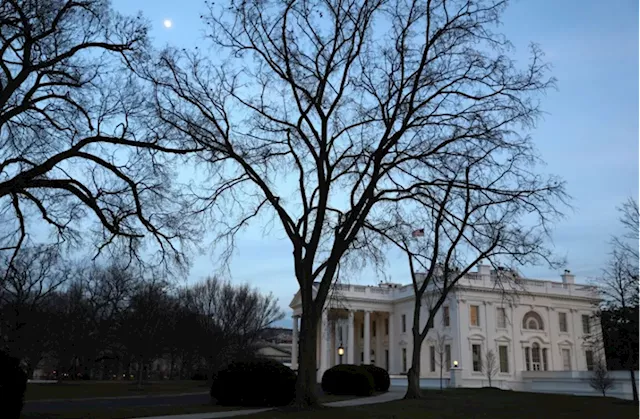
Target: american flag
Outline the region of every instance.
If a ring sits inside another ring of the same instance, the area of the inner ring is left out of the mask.
[[[412,237],[423,237],[424,235],[424,229],[419,229],[412,232]]]

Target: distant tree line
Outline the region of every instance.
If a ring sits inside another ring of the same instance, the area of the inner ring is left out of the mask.
[[[55,247],[22,248],[0,287],[0,333],[3,349],[20,360],[30,378],[41,361],[49,367],[47,373],[56,372],[55,377],[103,379],[133,375],[138,380],[154,378],[182,379],[207,378],[225,363],[236,358],[255,354],[255,346],[265,328],[283,316],[273,295],[264,295],[246,285],[236,285],[211,277],[197,283],[182,287],[172,286],[169,281],[122,266],[115,261],[106,264],[74,265],[62,260]],[[161,357],[168,364],[168,371],[162,377],[154,375],[150,365]]]

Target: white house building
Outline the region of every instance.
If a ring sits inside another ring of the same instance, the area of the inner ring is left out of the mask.
[[[444,374],[448,381],[450,368],[456,360],[465,387],[487,386],[487,379],[482,367],[487,351],[492,349],[497,358],[497,372],[492,379],[503,388],[520,389],[529,378],[544,371],[586,371],[592,369],[597,356],[586,335],[599,335],[599,323],[593,316],[598,300],[593,287],[575,284],[574,277],[568,270],[562,276],[562,282],[516,279],[517,288],[506,290],[497,287],[498,273],[485,265],[479,265],[476,271],[461,279],[436,316],[434,327],[428,334],[421,351],[421,378],[436,380],[440,377],[440,359],[443,358]],[[318,380],[325,370],[339,363],[372,363],[387,369],[392,376],[405,373],[411,365],[413,308],[414,298],[412,285],[386,284],[375,286],[335,285],[332,299],[328,298],[319,328],[318,351]],[[301,312],[301,300],[298,292],[290,304],[294,314],[293,319],[292,368],[297,370],[298,350],[298,323]],[[422,323],[426,322],[426,308],[421,315]],[[338,347],[344,347],[342,359],[338,354]],[[438,335],[443,337],[439,346],[436,339]]]

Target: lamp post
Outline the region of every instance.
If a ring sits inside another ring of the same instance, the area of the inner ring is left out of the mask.
[[[340,358],[339,359],[341,365],[342,363],[342,356],[343,356],[345,351],[343,346],[342,343],[341,343],[337,350],[338,354]]]
[[[458,368],[458,361],[455,361],[454,359],[453,364],[453,368]]]

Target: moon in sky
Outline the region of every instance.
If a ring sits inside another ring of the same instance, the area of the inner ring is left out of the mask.
[[[164,27],[167,28],[171,28],[173,24],[171,20],[169,19],[165,19],[163,22]]]

